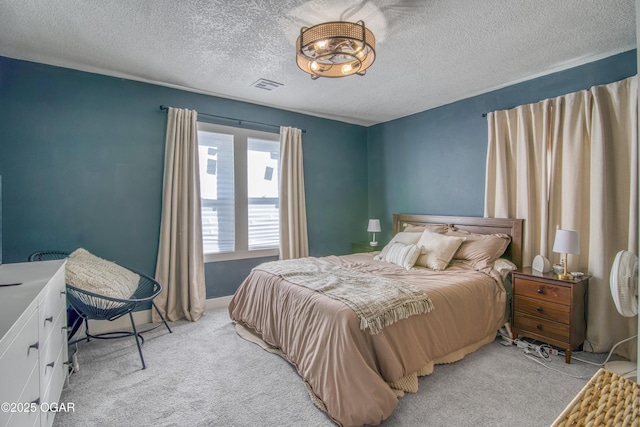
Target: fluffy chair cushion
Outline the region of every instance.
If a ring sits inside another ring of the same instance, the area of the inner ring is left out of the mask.
[[[66,267],[66,282],[75,287],[94,293],[114,298],[125,299],[130,298],[137,289],[140,278],[138,274],[134,273],[129,270],[114,263],[98,257],[92,254],[83,248],[79,248],[68,256]]]

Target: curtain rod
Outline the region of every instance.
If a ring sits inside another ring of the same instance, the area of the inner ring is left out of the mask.
[[[278,128],[279,130],[280,126],[272,124],[265,123],[248,120],[246,120],[211,114],[197,112],[200,115],[229,120],[233,121],[237,121],[240,126],[243,123],[248,123],[277,128]],[[167,112],[169,107],[164,105],[160,105],[160,110],[167,110]],[[302,133],[306,133],[306,129],[301,129]]]

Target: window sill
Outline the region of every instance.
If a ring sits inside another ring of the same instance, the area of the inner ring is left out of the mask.
[[[272,249],[249,250],[245,251],[240,251],[220,253],[212,253],[204,254],[204,263],[214,262],[257,258],[265,257],[278,256],[279,254],[279,249],[272,248]]]

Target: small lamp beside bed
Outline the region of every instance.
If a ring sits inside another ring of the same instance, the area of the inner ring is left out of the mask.
[[[573,276],[567,272],[567,254],[580,254],[578,231],[557,229],[553,248],[553,252],[560,253],[562,254],[563,273],[556,273],[559,280],[572,280]]]
[[[373,233],[373,238],[370,244],[373,248],[374,247],[378,246],[378,242],[376,240],[375,232],[381,232],[380,220],[378,219],[369,219],[367,231]]]

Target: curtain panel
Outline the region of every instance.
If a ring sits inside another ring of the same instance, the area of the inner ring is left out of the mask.
[[[578,230],[580,242],[580,254],[568,256],[569,271],[585,271],[592,275],[588,289],[588,312],[586,349],[596,352],[606,352],[617,342],[638,332],[636,320],[620,316],[613,303],[609,286],[610,270],[616,253],[622,249],[638,253],[638,148],[637,75],[624,80],[505,111],[488,113],[488,141],[485,207],[485,216],[525,218],[525,231],[523,265],[531,265],[532,258],[538,254],[557,260],[560,256],[551,252],[556,228]],[[635,360],[635,346],[623,345],[618,348],[620,353]]]
[[[198,151],[197,126],[197,112],[192,110],[169,108],[167,115],[161,223],[159,245],[155,278],[163,287],[162,291],[155,300],[159,310],[167,319],[172,321],[184,318],[193,321],[198,320],[205,311],[206,295],[204,269]]]
[[[300,129],[289,127],[280,127],[280,148],[281,162],[280,185],[280,259],[288,259],[305,257],[309,255],[305,196],[303,167],[302,134]]]

